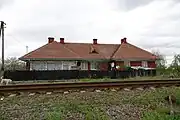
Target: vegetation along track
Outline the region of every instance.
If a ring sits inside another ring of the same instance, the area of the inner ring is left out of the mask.
[[[60,83],[55,83],[37,84],[29,84],[21,85],[23,84],[15,85],[4,85],[0,86],[0,93],[4,93],[21,92],[32,92],[49,91],[66,90],[71,90],[76,89],[74,90],[85,89],[93,89],[110,88],[129,88],[146,87],[160,87],[165,86],[163,87],[174,86],[180,86],[180,79],[168,79],[166,80],[147,80],[141,81],[143,80],[131,81],[125,81],[107,82],[84,82]]]

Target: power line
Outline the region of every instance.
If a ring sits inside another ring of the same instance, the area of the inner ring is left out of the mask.
[[[25,46],[26,46],[24,43],[17,39],[14,35],[10,34],[8,35],[6,35],[11,37],[16,41],[19,45],[19,43]]]
[[[28,48],[30,47],[26,44],[25,44],[18,39],[16,39],[18,38],[11,34],[8,34],[9,37],[13,38],[13,40],[14,40],[19,44],[23,45],[24,46],[26,50],[26,55],[28,52]]]

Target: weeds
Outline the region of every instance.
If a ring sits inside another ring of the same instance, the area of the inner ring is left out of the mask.
[[[63,120],[63,117],[61,112],[59,111],[52,111],[54,112],[50,112],[46,114],[46,120]]]
[[[153,111],[144,113],[142,120],[180,120],[180,115],[169,115],[161,113],[155,112],[151,112]]]
[[[174,116],[172,119],[172,116],[167,114],[169,112],[168,103],[163,99],[168,95],[174,95],[176,98],[176,106],[173,108],[177,110],[180,109],[180,88],[176,87],[172,88],[159,88],[155,90],[151,90],[137,91],[136,90],[127,92],[123,91],[118,91],[114,92],[108,91],[103,91],[99,93],[86,91],[85,93],[75,92],[70,93],[65,95],[63,94],[57,94],[47,95],[43,94],[31,96],[31,97],[27,96],[7,97],[2,101],[0,101],[1,106],[0,111],[0,120],[3,119],[7,120],[11,118],[25,119],[32,120],[30,119],[36,120],[40,119],[51,120],[61,120],[65,119],[76,120],[76,119],[83,120],[108,120],[115,116],[120,114],[119,113],[132,115],[134,111],[140,111],[142,114],[142,111],[152,111],[152,114],[148,112],[143,114],[142,120],[161,120],[160,118],[165,115],[164,119],[174,120],[179,119],[179,116]],[[121,107],[129,105],[133,107]],[[112,108],[113,110],[109,109]],[[131,109],[136,108],[138,109]]]
[[[67,113],[74,114],[72,113],[76,114],[74,113],[78,114],[80,113],[83,115],[81,116],[76,116],[78,120],[78,117],[82,117],[86,120],[109,120],[107,115],[105,114],[103,110],[99,109],[102,108],[98,106],[88,105],[80,104],[82,105],[70,103],[66,103],[64,104],[59,104],[54,112],[50,112],[46,114],[46,120],[62,120],[68,117],[73,117],[71,116],[66,116],[69,114]]]

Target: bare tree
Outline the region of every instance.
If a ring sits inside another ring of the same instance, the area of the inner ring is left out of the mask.
[[[7,58],[5,61],[5,70],[25,70],[25,63],[19,60],[15,57],[9,57],[11,58]]]
[[[157,68],[156,66],[157,71],[160,75],[164,75],[166,72],[166,65],[167,61],[166,60],[165,55],[162,54],[158,51],[153,51],[151,52],[159,58],[156,60],[156,64]]]
[[[156,64],[158,68],[166,68],[166,63],[167,63],[165,55],[162,54],[158,51],[153,51],[151,52],[159,58],[156,60]]]

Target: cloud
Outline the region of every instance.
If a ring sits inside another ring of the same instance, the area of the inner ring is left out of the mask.
[[[127,11],[135,9],[138,7],[144,6],[154,1],[152,0],[119,0],[117,1],[119,9]]]
[[[14,0],[0,0],[0,10],[2,8],[6,5],[13,3]]]
[[[33,50],[47,43],[47,37],[54,36],[58,42],[60,37],[64,37],[66,42],[92,42],[92,38],[97,38],[99,43],[120,43],[120,38],[127,37],[129,42],[150,51],[154,49],[158,49],[162,53],[168,56],[168,59],[175,54],[179,50],[180,44],[179,40],[180,38],[180,13],[179,15],[180,7],[180,2],[177,0],[107,0],[72,0],[34,0],[26,1],[14,0],[13,4],[9,6],[5,7],[1,7],[0,14],[6,23],[5,36],[6,39],[5,44],[6,52],[6,56],[11,56],[13,55],[18,57],[23,55],[25,52],[25,46],[28,45],[29,47],[29,51]]]

